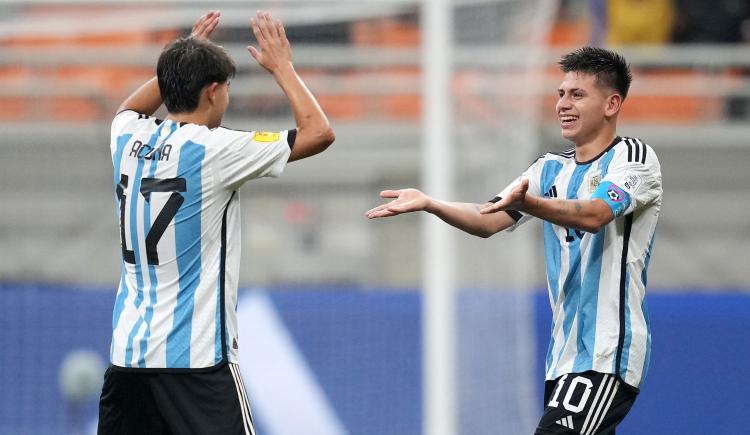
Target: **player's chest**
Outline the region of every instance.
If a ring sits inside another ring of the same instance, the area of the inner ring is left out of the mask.
[[[606,174],[597,164],[582,165],[570,164],[562,167],[560,171],[552,176],[543,177],[540,181],[541,195],[547,198],[572,199],[589,199],[596,190]]]

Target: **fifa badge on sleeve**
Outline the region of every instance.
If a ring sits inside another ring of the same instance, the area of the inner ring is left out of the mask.
[[[267,143],[274,142],[278,141],[280,137],[280,133],[276,132],[258,131],[253,134],[253,140],[257,142],[262,142]]]

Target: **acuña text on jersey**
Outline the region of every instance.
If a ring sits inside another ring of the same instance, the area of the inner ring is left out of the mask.
[[[153,147],[153,146],[142,142],[136,139],[133,144],[129,156],[139,159],[151,160],[155,159],[159,161],[169,160],[170,153],[172,149],[172,145],[168,144],[164,144],[158,147]]]

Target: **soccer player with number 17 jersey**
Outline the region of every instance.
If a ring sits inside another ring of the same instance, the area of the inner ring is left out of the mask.
[[[647,274],[662,197],[660,164],[653,149],[637,138],[617,136],[617,118],[630,86],[631,74],[624,57],[604,49],[586,47],[563,56],[560,65],[565,75],[559,88],[556,109],[563,137],[573,142],[575,147],[560,153],[548,153],[540,157],[518,178],[486,204],[448,202],[432,198],[415,189],[388,190],[381,192],[381,197],[394,199],[367,212],[369,218],[389,217],[408,212],[425,211],[434,214],[449,224],[474,235],[487,237],[504,230],[510,230],[535,217],[542,220],[549,296],[553,312],[552,335],[546,358],[545,407],[535,435],[582,434],[612,434],[633,405],[648,368],[651,343],[649,320],[645,297]]]
[[[99,434],[255,434],[255,429],[239,368],[236,308],[241,234],[238,188],[251,179],[279,176],[287,163],[322,152],[335,140],[325,114],[292,67],[290,46],[282,23],[259,11],[251,26],[259,47],[247,47],[253,58],[272,75],[289,100],[297,128],[278,132],[232,130],[219,126],[228,105],[229,81],[236,71],[234,63],[224,50],[207,39],[219,22],[220,14],[214,10],[197,20],[190,37],[178,39],[165,48],[158,59],[157,76],[143,85],[124,101],[112,123],[111,148],[114,171],[113,185],[119,218],[123,264],[114,310],[110,368],[106,372],[99,408]],[[163,101],[169,114],[162,120],[151,117]]]

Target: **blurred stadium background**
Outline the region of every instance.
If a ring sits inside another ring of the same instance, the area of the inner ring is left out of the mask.
[[[126,94],[154,74],[158,52],[168,40],[188,32],[195,18],[209,9],[222,9],[222,24],[212,38],[226,47],[239,64],[224,125],[244,129],[284,129],[294,122],[281,92],[243,49],[250,39],[248,23],[256,9],[267,9],[286,23],[296,66],[329,115],[339,139],[324,155],[290,165],[280,179],[248,183],[243,189],[243,275],[239,308],[243,369],[260,434],[531,434],[541,412],[542,362],[549,335],[549,312],[538,224],[484,241],[450,230],[435,234],[428,218],[413,216],[370,222],[362,214],[380,202],[377,193],[384,188],[420,186],[429,193],[448,192],[451,199],[481,202],[492,197],[542,152],[568,147],[558,134],[553,107],[560,76],[555,64],[562,53],[588,43],[617,48],[630,60],[636,78],[621,117],[620,133],[643,138],[659,152],[664,178],[664,205],[649,280],[649,304],[654,335],[651,368],[639,399],[618,434],[713,435],[745,433],[750,352],[750,222],[750,4],[745,0],[532,0],[88,1],[0,1],[0,434],[92,434],[96,423],[96,400],[109,348],[111,313],[119,271],[120,253],[109,162],[109,121]],[[432,322],[429,299],[437,296],[449,315]]]

